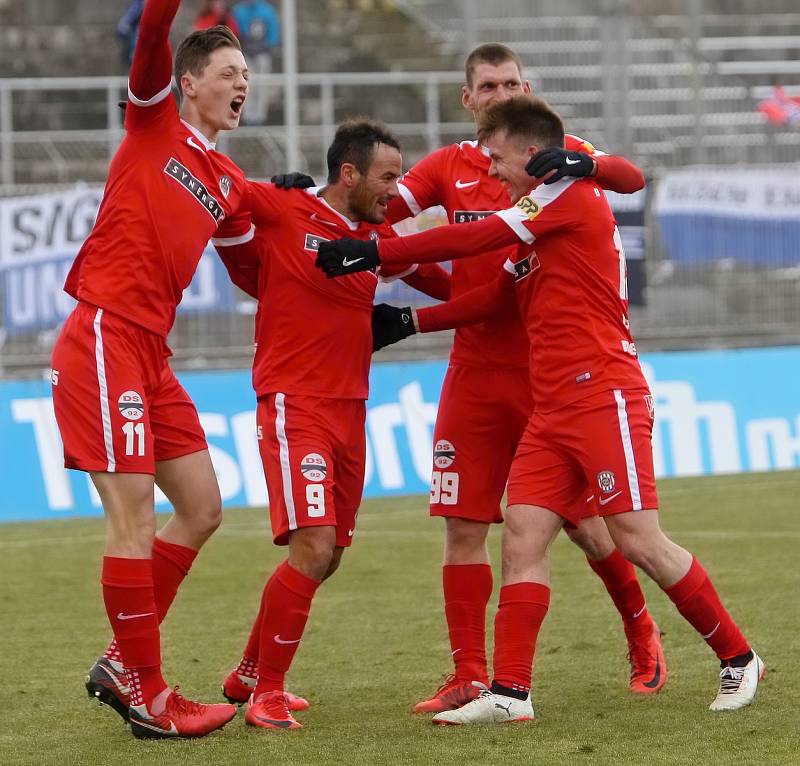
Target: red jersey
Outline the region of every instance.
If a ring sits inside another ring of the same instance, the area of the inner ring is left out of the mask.
[[[445,208],[450,224],[462,224],[478,220],[508,207],[510,201],[508,189],[488,173],[491,161],[484,147],[474,140],[443,147],[427,156],[406,173],[398,184],[404,205],[397,202],[390,206],[389,214],[393,222],[419,213],[426,208],[439,205]],[[471,366],[490,366],[495,369],[527,367],[529,354],[527,335],[524,324],[516,311],[457,329],[450,359],[451,364]],[[495,280],[498,269],[514,252],[514,247],[485,251],[480,256],[452,262],[452,298]],[[603,156],[591,144],[575,136],[565,135],[565,149]]]
[[[544,410],[552,410],[604,390],[647,388],[628,322],[627,268],[620,235],[604,193],[594,182],[565,179],[548,186],[541,185],[511,208],[497,214],[523,242],[504,268],[515,277],[517,299],[531,343],[530,371],[534,401]]]
[[[329,279],[314,264],[320,242],[345,237],[364,240],[396,237],[390,225],[351,221],[339,213],[318,195],[321,189],[283,190],[266,183],[251,183],[249,187],[255,236],[249,221],[243,216],[231,221],[213,242],[216,247],[225,249],[224,260],[236,260],[241,267],[248,258],[259,258],[258,296],[259,307],[256,319],[256,351],[253,366],[253,386],[258,397],[276,393],[347,399],[366,399],[372,344],[371,316],[378,276],[372,272],[362,272],[339,279]],[[417,266],[387,267],[383,271],[393,275],[382,279],[399,278],[414,270]]]
[[[197,130],[181,120],[169,86],[145,103],[130,92],[125,119],[126,134],[111,163],[107,183],[95,226],[80,250],[68,276],[64,290],[74,297],[114,313],[166,338],[174,322],[176,307],[194,274],[201,255],[220,222],[239,206],[245,183],[243,172]]]
[[[459,237],[446,226],[379,244],[379,257],[385,266],[461,258],[523,241],[505,267],[503,278],[439,306],[418,309],[417,316],[421,332],[463,325],[504,308],[516,296],[531,345],[530,367],[532,395],[537,409],[553,410],[603,390],[646,388],[628,323],[627,272],[620,236],[603,191],[590,179],[567,178],[550,185],[540,185],[512,207],[482,221],[467,224]]]

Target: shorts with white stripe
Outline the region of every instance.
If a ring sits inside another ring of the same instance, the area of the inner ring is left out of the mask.
[[[364,400],[336,399],[279,393],[275,393],[259,398],[257,412],[257,432],[259,448],[266,479],[270,504],[269,510],[274,542],[279,545],[287,544],[291,532],[301,528],[317,526],[331,526],[336,528],[336,546],[348,547],[351,543],[364,484],[365,456],[365,424],[366,406]]]
[[[571,524],[577,526],[580,522],[581,499],[593,494],[596,501],[593,506],[601,516],[658,507],[652,450],[653,404],[648,389],[603,391],[551,412],[534,411],[519,446],[510,471],[508,487],[508,505],[524,504],[544,507],[562,516]]]
[[[85,303],[79,303],[67,320],[55,345],[52,358],[54,411],[64,447],[65,466],[87,471],[154,474],[156,462],[175,458],[208,448],[195,406],[166,362],[170,352],[163,338],[120,317]]]

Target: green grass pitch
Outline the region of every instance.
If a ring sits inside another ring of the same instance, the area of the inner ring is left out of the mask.
[[[439,728],[409,713],[411,704],[437,687],[450,663],[440,592],[442,521],[427,518],[425,498],[375,500],[364,503],[355,540],[337,575],[318,592],[306,635],[289,677],[289,688],[311,699],[312,709],[298,715],[306,728],[297,732],[266,732],[245,727],[242,712],[223,731],[197,741],[141,742],[134,740],[115,713],[88,700],[83,689],[83,674],[109,636],[98,583],[103,536],[102,520],[64,520],[0,526],[0,568],[2,609],[0,765],[136,764],[289,764],[296,766],[407,764],[612,764],[713,764],[800,764],[800,642],[798,638],[800,472],[661,481],[662,523],[669,534],[700,557],[734,616],[768,665],[767,675],[755,706],[733,714],[713,714],[706,710],[716,691],[718,667],[712,654],[651,582],[644,583],[651,611],[664,631],[670,678],[661,695],[640,700],[628,694],[625,646],[618,615],[577,549],[562,536],[554,546],[553,604],[540,638],[534,681],[535,724],[505,727]],[[163,650],[166,678],[193,697],[220,701],[220,681],[238,657],[257,606],[264,576],[283,556],[269,541],[263,510],[228,510],[223,526],[203,551],[164,626]],[[498,563],[498,529],[492,533],[493,560]]]

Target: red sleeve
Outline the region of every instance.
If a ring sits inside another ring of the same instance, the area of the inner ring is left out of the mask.
[[[454,328],[479,322],[514,310],[516,304],[515,275],[504,268],[495,281],[466,292],[457,298],[436,306],[421,308],[416,311],[418,330],[422,333]]]
[[[280,219],[287,206],[290,198],[286,195],[305,194],[305,191],[293,189],[289,190],[278,190],[273,183],[253,182],[248,183],[250,209],[253,223],[258,227],[268,224]]]
[[[416,290],[428,296],[441,301],[449,300],[451,292],[451,274],[436,263],[428,264],[420,264],[417,269],[402,278],[405,283]]]
[[[645,181],[642,171],[634,164],[623,157],[609,154],[596,148],[589,142],[575,135],[565,134],[565,149],[583,152],[591,155],[597,166],[596,174],[592,177],[600,187],[607,190],[625,194],[629,194],[638,191],[644,187]]]
[[[390,204],[387,217],[390,223],[395,223],[408,217],[418,215],[421,211],[433,206],[443,204],[438,184],[442,174],[442,169],[447,158],[447,152],[451,151],[451,147],[444,147],[425,157],[401,178],[398,183],[400,197]]]
[[[170,87],[172,75],[172,54],[169,42],[169,32],[181,0],[147,0],[141,19],[129,79],[129,94],[133,103],[149,101]]]
[[[496,214],[482,220],[469,223],[440,226],[410,236],[379,240],[377,244],[379,256],[382,263],[433,263],[477,255],[485,251],[519,243],[519,237]]]
[[[250,208],[251,197],[248,186],[240,206],[233,215],[222,220],[211,241],[215,248],[233,283],[252,297],[258,298],[259,251],[263,243],[263,235],[258,237],[251,219]]]
[[[637,166],[624,157],[613,155],[598,155],[593,157],[597,165],[597,171],[594,177],[595,182],[603,189],[625,194],[633,193],[641,189],[646,185],[643,173]]]
[[[225,247],[216,244],[216,250],[232,281],[239,288],[252,297],[258,299],[259,295],[259,259],[258,255],[259,247],[258,240],[252,239],[243,244]]]
[[[388,206],[386,217],[386,220],[390,223],[396,223],[404,220],[414,215],[402,196],[398,196],[391,200]]]

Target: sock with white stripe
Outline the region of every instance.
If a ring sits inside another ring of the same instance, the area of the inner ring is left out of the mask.
[[[664,590],[676,606],[681,615],[690,623],[712,649],[721,661],[746,654],[750,651],[750,647],[740,630],[723,605],[705,570],[694,556],[690,567],[686,575],[674,585]]]

